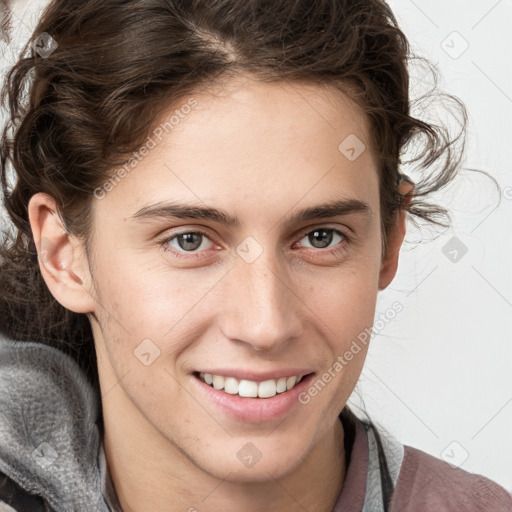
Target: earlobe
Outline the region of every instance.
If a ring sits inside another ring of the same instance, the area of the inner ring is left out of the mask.
[[[79,241],[67,232],[58,214],[55,200],[49,195],[42,193],[37,193],[30,199],[28,207],[28,214],[34,240],[38,254],[39,266],[43,277],[51,293],[60,304],[70,310],[79,313],[88,313],[93,311],[94,302],[86,287],[90,279],[86,257]]]

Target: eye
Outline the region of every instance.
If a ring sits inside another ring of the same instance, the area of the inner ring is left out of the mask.
[[[191,253],[200,252],[200,250],[206,250],[205,241],[209,239],[206,233],[199,231],[191,231],[187,232],[178,233],[159,242],[159,244],[163,246],[165,250],[169,250],[176,254]]]
[[[307,239],[308,243],[312,244],[312,248],[317,249],[324,249],[330,245],[335,237],[339,237],[338,243],[342,242],[348,238],[342,232],[338,230],[333,228],[321,227],[307,232],[302,234],[303,238]]]
[[[333,241],[338,242],[333,246],[334,250],[320,251],[329,253],[336,252],[336,250],[340,250],[340,243],[342,247],[348,242],[348,238],[344,233],[337,229],[326,227],[321,227],[310,231],[302,232],[302,240],[305,239],[309,243],[311,248],[316,249],[326,249],[331,245]]]
[[[313,256],[337,255],[343,253],[346,249],[346,245],[350,242],[349,237],[341,231],[337,229],[326,227],[322,227],[312,230],[305,231],[300,234],[300,240],[306,239],[310,246],[305,249],[312,249]],[[210,238],[208,233],[200,231],[185,231],[168,236],[164,239],[158,242],[165,250],[170,252],[177,257],[187,258],[186,253],[193,255],[208,250],[208,243],[215,245]],[[329,247],[333,242],[337,242],[330,249]],[[298,241],[294,246],[301,245]]]

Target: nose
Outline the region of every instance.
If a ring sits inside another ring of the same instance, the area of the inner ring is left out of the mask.
[[[256,261],[249,263],[237,257],[234,266],[227,277],[224,302],[225,306],[222,324],[222,332],[229,340],[236,340],[249,345],[256,350],[274,351],[300,335],[303,330],[300,309],[304,307],[302,298],[298,296],[289,275],[273,256],[266,257],[264,252]]]

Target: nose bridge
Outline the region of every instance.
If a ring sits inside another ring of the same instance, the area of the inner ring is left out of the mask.
[[[266,249],[253,261],[242,256],[235,258],[234,267],[230,274],[228,289],[230,295],[225,312],[225,321],[223,327],[224,334],[231,339],[235,339],[249,344],[258,350],[269,350],[299,335],[302,329],[297,303],[298,299],[288,278],[274,252]]]

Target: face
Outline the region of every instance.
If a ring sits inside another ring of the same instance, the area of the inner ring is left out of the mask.
[[[208,474],[243,481],[279,477],[294,468],[331,431],[361,372],[368,346],[360,343],[360,351],[347,363],[336,365],[364,329],[372,326],[378,290],[389,284],[389,266],[396,264],[397,251],[382,255],[377,163],[370,144],[368,122],[361,110],[340,92],[304,84],[265,84],[238,77],[217,90],[193,95],[194,103],[168,133],[164,132],[135,168],[93,204],[94,230],[88,260],[77,270],[92,293],[82,295],[91,311],[106,421],[117,419],[159,441],[160,449],[178,452]],[[271,398],[243,398],[236,394],[236,378],[244,380],[241,393],[276,394]],[[283,377],[306,376],[288,391],[283,391]],[[212,388],[200,379],[200,372],[232,378],[228,382],[215,376]],[[239,463],[246,454],[262,458],[253,466]],[[54,288],[56,295],[66,304],[67,290]],[[165,121],[188,99],[163,114]],[[332,378],[321,380],[326,371]]]

